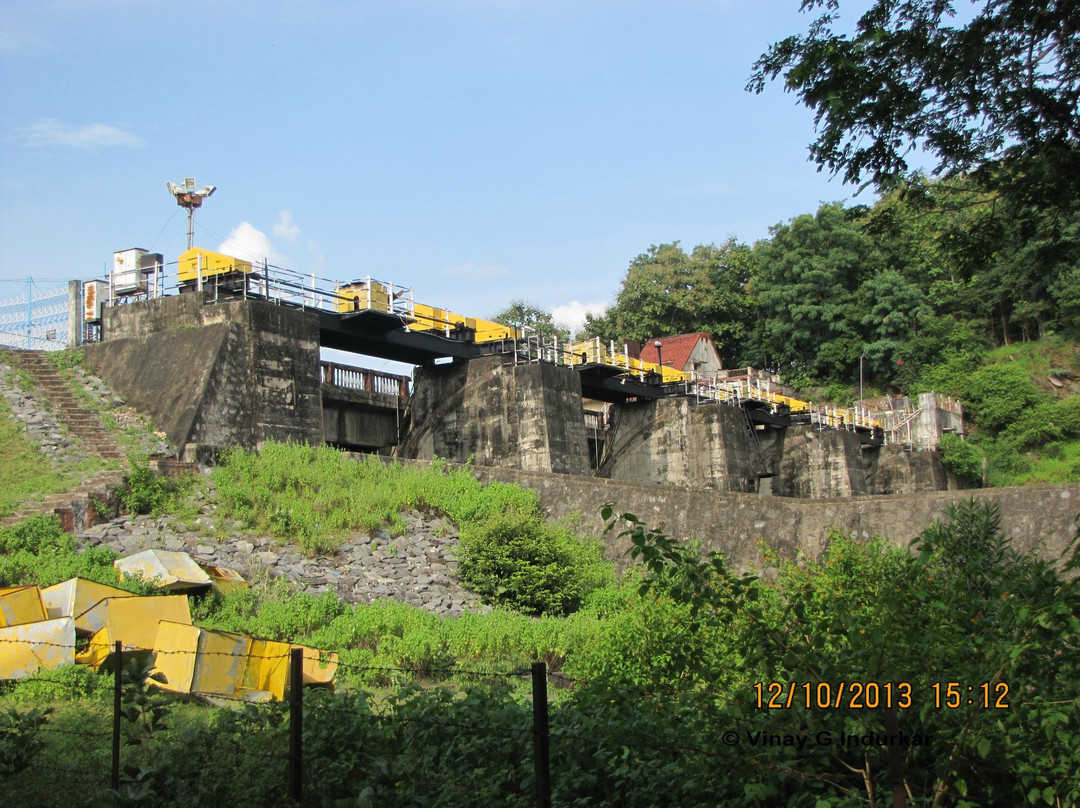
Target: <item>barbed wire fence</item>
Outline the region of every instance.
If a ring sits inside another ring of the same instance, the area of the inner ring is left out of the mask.
[[[549,723],[548,678],[554,679],[566,688],[582,682],[549,670],[545,662],[536,662],[526,669],[521,668],[508,672],[479,671],[453,666],[438,668],[368,666],[339,663],[338,668],[360,676],[395,677],[416,680],[488,680],[531,682],[531,725],[510,725],[494,722],[468,722],[414,715],[397,715],[392,711],[372,717],[382,723],[417,725],[505,739],[518,746],[530,745],[533,759],[534,806],[551,808],[552,791],[550,743],[553,736],[578,743],[589,740],[570,732],[553,733]],[[35,732],[60,736],[108,747],[110,760],[108,788],[118,795],[131,767],[125,767],[123,750],[133,727],[124,725],[137,720],[130,707],[132,689],[153,694],[155,698],[190,700],[192,695],[154,688],[154,678],[139,679],[125,667],[134,659],[145,661],[149,653],[124,647],[123,641],[116,641],[106,662],[102,666],[103,672],[112,672],[111,730],[64,729],[44,720]],[[247,748],[238,751],[284,768],[287,800],[294,805],[304,805],[305,717],[331,720],[340,713],[304,702],[304,688],[291,685],[304,680],[304,656],[301,648],[293,648],[287,656],[289,669],[286,702],[255,702],[238,694],[199,694],[210,701],[284,712],[287,731],[286,748],[276,753]],[[11,681],[12,686],[32,689],[41,701],[48,701],[53,689],[69,688],[74,699],[90,695],[87,684],[49,677],[47,669],[33,677]],[[76,761],[64,761],[62,769],[64,776],[91,789],[105,786],[100,769],[80,768]],[[205,651],[199,656],[282,662],[284,655],[242,655],[224,651]],[[47,766],[32,760],[23,767],[51,777],[59,774],[52,759]],[[192,651],[158,651],[154,654],[182,654],[194,658]],[[48,642],[35,642],[34,646],[53,646]],[[70,646],[54,645],[69,651]]]

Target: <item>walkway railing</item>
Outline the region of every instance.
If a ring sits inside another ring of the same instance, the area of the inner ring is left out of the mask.
[[[410,395],[410,385],[411,381],[409,377],[328,362],[320,362],[321,375],[322,381],[326,384],[348,389],[388,395],[405,396]]]
[[[545,362],[573,368],[595,365],[608,367],[643,381],[653,380],[670,392],[696,396],[699,401],[716,401],[740,405],[751,401],[769,408],[772,413],[789,415],[826,428],[842,428],[864,431],[881,430],[881,424],[869,418],[865,409],[820,407],[773,390],[771,384],[751,374],[736,377],[699,375],[632,357],[628,346],[595,339],[566,343],[557,339],[545,340],[528,328],[521,329],[458,314],[415,302],[412,288],[367,277],[344,284],[264,263],[237,262],[242,271],[204,277],[201,268],[194,274],[197,282],[188,281],[178,288],[225,299],[256,298],[280,304],[347,315],[367,310],[401,318],[402,328],[446,334],[464,331],[473,341],[489,344],[516,362]],[[346,388],[407,396],[408,378],[323,362],[325,382]],[[142,297],[167,294],[172,290],[159,282],[149,287]],[[117,298],[108,293],[111,306],[130,298]]]

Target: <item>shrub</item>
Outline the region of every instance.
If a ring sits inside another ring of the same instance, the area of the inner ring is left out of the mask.
[[[29,767],[44,745],[38,737],[52,710],[35,708],[22,712],[14,708],[2,708],[0,712],[0,776],[9,776]]]
[[[76,545],[71,535],[64,532],[58,519],[52,515],[36,515],[28,518],[14,525],[0,529],[0,552],[11,554],[23,551],[34,554],[57,550],[75,551]]]
[[[939,445],[943,464],[947,470],[968,483],[978,484],[982,481],[983,473],[983,465],[986,455],[975,443],[968,441],[953,433],[944,433],[941,437]]]
[[[577,609],[588,592],[613,579],[613,572],[606,571],[599,545],[584,542],[566,529],[546,523],[534,516],[508,512],[480,523],[467,524],[462,530],[460,546],[460,573],[469,586],[493,603],[504,604],[529,614],[565,615]]]
[[[159,515],[171,509],[176,503],[177,496],[185,490],[185,484],[177,480],[159,476],[145,464],[134,463],[131,471],[127,476],[118,493],[119,498],[128,512],[132,514],[148,514]]]
[[[1026,410],[1038,404],[1044,397],[1031,379],[1025,368],[1017,364],[995,364],[978,368],[963,381],[961,393],[965,404],[965,411],[978,426],[995,432],[1004,428],[1017,419]]]

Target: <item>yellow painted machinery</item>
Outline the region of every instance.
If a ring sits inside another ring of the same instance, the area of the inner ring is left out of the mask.
[[[412,322],[407,327],[414,331],[430,331],[442,333],[448,337],[457,332],[470,331],[473,342],[491,342],[512,339],[521,339],[525,336],[522,330],[496,322],[464,316],[450,311],[422,304],[416,304],[411,313]]]
[[[181,291],[189,291],[200,286],[200,275],[202,285],[214,285],[224,289],[237,290],[242,289],[247,282],[247,278],[253,271],[252,263],[227,255],[193,247],[180,255],[178,266],[178,283]]]
[[[391,313],[391,300],[387,285],[370,279],[351,282],[337,287],[337,311],[344,313],[353,311],[370,310]]]

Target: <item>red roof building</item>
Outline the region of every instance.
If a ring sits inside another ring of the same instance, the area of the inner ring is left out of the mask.
[[[691,372],[701,375],[708,375],[722,369],[722,361],[710,335],[704,332],[647,340],[641,347],[640,357],[642,361],[660,364],[661,359],[664,367],[672,368],[686,372]],[[657,342],[661,343],[659,349],[655,346]]]

